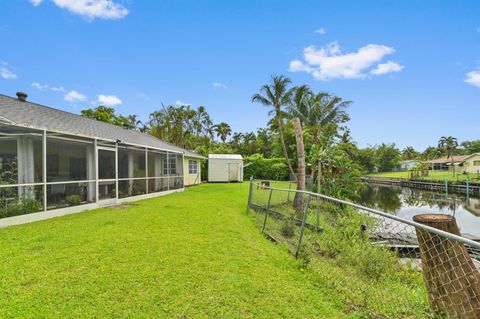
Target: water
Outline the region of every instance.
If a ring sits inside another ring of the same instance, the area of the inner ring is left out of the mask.
[[[454,194],[445,197],[444,193],[413,189],[403,187],[389,186],[370,184],[364,184],[360,192],[361,199],[359,201],[362,205],[370,207],[386,212],[391,213],[403,218],[412,219],[414,215],[421,214],[447,214],[455,216],[461,233],[465,236],[474,239],[480,239],[480,199],[474,198],[467,199],[466,197]]]

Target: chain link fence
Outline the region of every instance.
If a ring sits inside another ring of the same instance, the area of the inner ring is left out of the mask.
[[[360,270],[364,274],[373,280],[390,275],[396,278],[403,274],[408,274],[408,284],[425,296],[428,310],[424,313],[426,317],[467,318],[480,318],[480,243],[461,237],[454,217],[446,215],[416,215],[413,221],[400,218],[396,216],[346,201],[307,191],[297,191],[295,183],[251,180],[249,193],[248,206],[261,230],[272,241],[286,245],[291,253],[297,258],[308,261],[312,258],[327,258]],[[417,273],[418,281],[410,280]]]

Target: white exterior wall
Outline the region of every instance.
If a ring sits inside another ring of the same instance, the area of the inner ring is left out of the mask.
[[[466,159],[464,163],[463,170],[464,171],[470,173],[480,173],[480,165],[478,165],[478,163],[480,160],[480,154],[476,154]]]
[[[231,181],[230,176],[229,168],[236,167],[238,170],[238,181],[243,181],[243,160],[239,159],[224,159],[210,158],[208,164],[209,162],[208,169],[208,182],[227,182]]]

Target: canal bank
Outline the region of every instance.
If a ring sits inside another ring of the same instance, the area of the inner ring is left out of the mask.
[[[362,182],[371,183],[384,185],[404,187],[444,193],[448,194],[452,193],[464,195],[468,197],[473,197],[480,198],[480,183],[463,182],[435,181],[427,181],[412,179],[391,178],[368,176],[366,177],[361,177]]]

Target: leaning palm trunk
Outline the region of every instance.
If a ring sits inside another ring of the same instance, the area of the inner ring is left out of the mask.
[[[298,191],[305,191],[305,156],[302,129],[301,123],[299,117],[294,117],[293,122],[295,129],[295,133],[297,148],[298,165],[297,188]],[[300,192],[296,192],[294,200],[294,207],[298,210],[302,210],[304,205],[304,193]]]
[[[278,125],[279,134],[282,148],[287,164],[291,174],[296,179],[294,170],[293,169],[289,158],[288,153],[285,142],[284,138],[283,125],[280,112],[278,109],[276,112],[278,114],[276,114]]]

